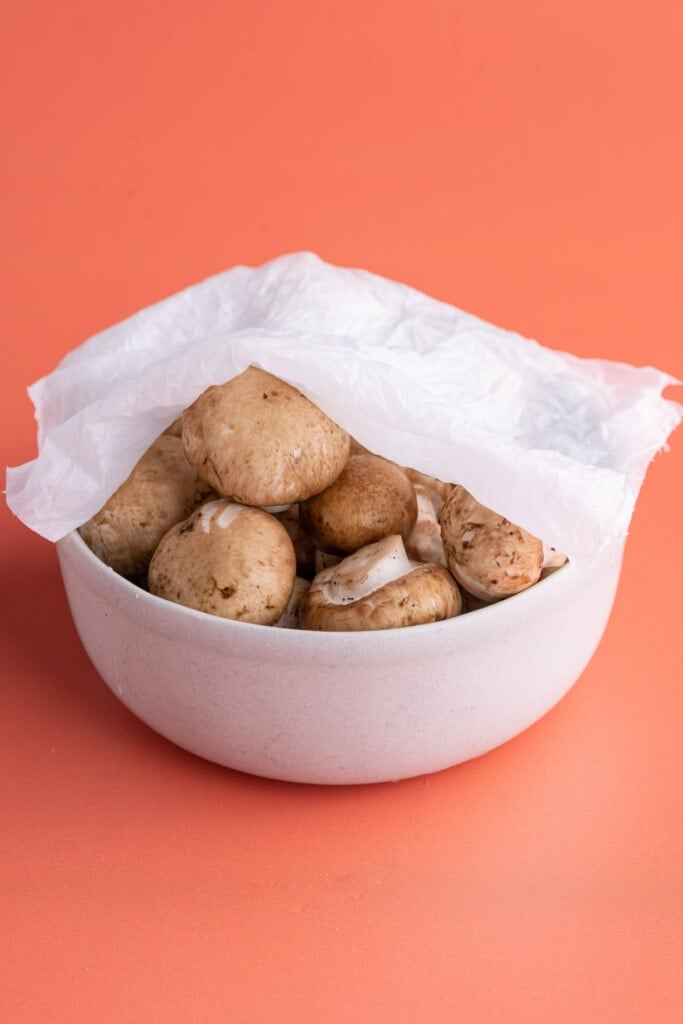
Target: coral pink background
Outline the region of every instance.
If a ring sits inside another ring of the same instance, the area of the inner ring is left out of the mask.
[[[407,1022],[665,1023],[675,1020],[683,996],[676,954],[681,942],[682,641],[680,591],[683,433],[651,468],[638,504],[613,617],[596,657],[568,697],[533,729],[477,762],[400,784],[332,790],[275,783],[222,770],[177,750],[130,716],[102,684],[79,645],[66,608],[53,549],[2,510],[2,878],[2,1018],[9,1022]],[[683,6],[672,2],[500,0],[183,2],[26,2],[5,7],[0,70],[4,103],[2,186],[3,456],[10,465],[28,460],[35,452],[34,424],[24,388],[87,336],[161,297],[235,263],[256,263],[297,248],[394,277],[557,348],[659,367],[683,378],[681,338]]]

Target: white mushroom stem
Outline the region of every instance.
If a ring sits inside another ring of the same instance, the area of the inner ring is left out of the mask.
[[[346,558],[335,567],[334,575],[324,582],[322,588],[326,601],[332,604],[344,604],[360,600],[389,583],[402,577],[411,571],[412,565],[406,553],[402,539],[399,535],[394,535],[364,547]]]
[[[224,529],[228,528],[240,512],[244,510],[245,506],[238,503],[227,503],[223,500],[217,500],[203,504],[198,512],[199,518],[202,528],[205,533],[209,533],[215,519],[215,525]]]
[[[489,588],[484,584],[473,574],[465,567],[460,564],[457,568],[458,575],[457,579],[461,586],[470,594],[478,600],[485,604],[490,604],[500,600],[500,597],[492,595]]]
[[[310,586],[310,581],[298,576],[294,580],[294,586],[287,607],[279,619],[276,621],[275,626],[283,628],[295,629],[299,627],[299,611],[304,598]]]
[[[543,554],[542,569],[554,569],[563,566],[568,560],[567,555],[555,548],[543,542]]]
[[[414,487],[417,500],[417,518],[405,542],[407,553],[413,558],[420,562],[437,562],[446,566],[446,560],[438,518],[438,512],[433,493],[428,491],[423,485],[417,483]]]
[[[438,519],[434,503],[422,487],[415,487],[418,511],[417,514],[417,521],[426,522],[438,523]]]
[[[290,508],[292,503],[288,503],[286,504],[270,506],[261,506],[263,510],[271,514],[276,515],[280,514],[286,511]]]

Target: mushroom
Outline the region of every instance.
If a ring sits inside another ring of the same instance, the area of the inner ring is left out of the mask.
[[[537,582],[540,577],[543,555],[542,541],[481,504],[462,486],[456,485],[442,508],[441,529],[448,567],[462,587],[475,597],[488,603],[502,599],[525,589]]]
[[[564,565],[568,560],[567,555],[555,548],[543,542],[542,578],[548,575]]]
[[[439,621],[459,614],[462,604],[459,589],[449,572],[439,564],[415,564],[407,557],[401,536],[393,535],[365,547],[348,556],[337,565],[324,570],[315,577],[301,606],[300,627],[310,630],[349,631],[388,629]]]
[[[333,482],[342,470],[348,456],[350,442],[349,435],[295,388],[258,368],[251,365],[246,371],[224,384],[210,387],[183,413],[182,436],[188,460],[221,496],[244,504],[264,507],[284,505],[307,498],[323,490]]]
[[[163,537],[152,558],[149,569],[149,588],[151,593],[177,603],[224,618],[267,625],[273,625],[285,611],[294,587],[296,561],[292,543],[284,527],[270,513],[220,499],[203,505],[183,522],[176,525]]]
[[[445,483],[436,478],[409,467],[404,467],[404,471],[415,488],[423,488],[430,496],[435,506],[437,516],[439,516],[444,503],[453,489],[454,485],[449,483]]]
[[[383,538],[395,534],[407,534],[415,521],[417,513],[417,502],[414,490],[406,475],[399,466],[376,455],[368,454],[351,456],[336,481],[320,493],[300,504],[301,523],[319,549],[336,554],[347,554]]]
[[[439,511],[442,503],[434,491],[429,491],[421,484],[415,484],[414,488],[417,501],[417,518],[405,541],[406,551],[411,558],[420,562],[436,562],[447,566],[439,522]]]
[[[291,596],[286,609],[274,625],[281,628],[299,629],[299,616],[301,605],[310,586],[310,580],[296,576]]]
[[[135,466],[127,479],[92,518],[80,527],[79,531],[86,543],[100,559],[120,574],[132,579],[143,577],[156,547],[163,536],[174,524],[184,519],[201,502],[212,494],[210,486],[197,475],[186,459],[180,438],[162,434],[152,444]]]

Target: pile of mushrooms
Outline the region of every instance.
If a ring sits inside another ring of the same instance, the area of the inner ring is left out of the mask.
[[[313,630],[350,631],[395,628],[443,620],[517,594],[566,562],[566,557],[481,504],[461,485],[447,484],[368,452],[294,387],[253,366],[225,384],[210,387],[149,447],[122,486],[79,531],[94,553],[111,568],[159,597],[220,617],[252,623]]]

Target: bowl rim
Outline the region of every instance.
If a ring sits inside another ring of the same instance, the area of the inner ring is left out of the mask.
[[[588,566],[581,566],[571,561],[519,593],[503,600],[457,616],[431,623],[380,630],[344,631],[322,631],[282,628],[222,618],[162,598],[147,591],[106,565],[89,547],[76,529],[55,543],[61,562],[62,556],[81,563],[103,587],[113,588],[113,592],[121,600],[133,598],[138,612],[147,607],[150,612],[186,628],[192,628],[193,623],[220,639],[250,638],[267,647],[271,643],[280,650],[290,649],[333,654],[336,647],[348,650],[350,644],[361,651],[382,646],[389,637],[391,643],[403,645],[413,640],[418,648],[421,637],[427,643],[436,636],[464,640],[506,629],[542,611],[544,606],[572,595],[605,564],[621,558],[624,542],[605,547]]]

